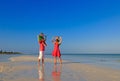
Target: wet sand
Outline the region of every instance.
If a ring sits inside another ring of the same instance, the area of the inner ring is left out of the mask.
[[[37,57],[31,56],[21,56],[17,57],[12,57],[9,62],[0,62],[0,81],[120,81],[120,70],[103,67],[100,67],[92,65],[86,64],[77,63],[73,62],[63,61],[63,63],[61,66],[60,64],[54,65],[53,63],[53,59],[47,58],[45,60],[45,65],[39,65],[37,61]]]

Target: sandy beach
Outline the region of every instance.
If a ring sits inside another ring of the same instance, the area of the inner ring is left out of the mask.
[[[53,64],[53,60],[50,58],[46,58],[45,60],[45,64],[44,66],[40,65],[39,67],[37,60],[37,57],[33,56],[19,56],[15,57],[11,57],[9,62],[0,62],[0,81],[120,81],[120,70],[116,69],[109,68],[105,67],[100,67],[88,64],[84,64],[73,62],[65,61],[64,60],[62,65],[59,64],[55,65]]]

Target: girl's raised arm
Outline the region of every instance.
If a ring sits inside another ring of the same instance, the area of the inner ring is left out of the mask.
[[[55,40],[54,36],[53,38],[52,36],[52,42],[54,45]]]
[[[62,42],[62,37],[59,37],[59,44],[63,43]]]

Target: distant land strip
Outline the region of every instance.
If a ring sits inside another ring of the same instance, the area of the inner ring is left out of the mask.
[[[17,52],[9,51],[2,51],[1,49],[0,54],[23,54],[21,52]]]

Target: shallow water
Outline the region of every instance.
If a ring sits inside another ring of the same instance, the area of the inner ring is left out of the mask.
[[[63,60],[67,60],[72,62],[76,62],[80,63],[89,64],[100,66],[104,67],[108,67],[116,69],[120,69],[120,54],[62,54],[62,58]],[[5,62],[9,61],[9,59],[10,57],[21,56],[18,54],[14,55],[0,55],[0,62]],[[52,58],[52,56],[50,55],[45,55],[46,58]],[[35,54],[31,54],[30,55],[38,57],[37,56],[39,55]],[[29,54],[25,54],[23,55],[27,55]]]
[[[103,67],[107,67],[115,69],[120,69],[120,54],[73,54],[71,55],[63,55],[63,59],[68,60],[74,62],[79,62],[85,64],[90,64]]]
[[[12,80],[14,81],[19,78],[26,78],[26,80],[30,79],[31,78],[35,81],[86,81],[81,74],[71,70],[71,69],[68,68],[70,67],[65,67],[65,65],[69,63],[73,63],[90,64],[100,66],[112,68],[116,69],[120,69],[120,62],[117,60],[120,60],[120,55],[80,55],[74,54],[76,55],[62,55],[62,59],[64,60],[68,60],[68,62],[63,62],[63,64],[61,67],[58,63],[56,67],[53,63],[47,62],[46,62],[44,66],[40,65],[40,67],[37,62],[12,62],[12,65],[10,66],[11,70],[11,72],[6,73],[4,74],[5,73],[0,74],[1,81],[7,81]],[[11,57],[19,56],[21,55],[0,55],[0,60],[1,58],[0,62],[9,62],[9,60],[7,60]],[[12,71],[12,68],[16,69],[14,68],[17,66],[21,66],[24,68],[19,68],[19,70],[15,71],[14,70]],[[47,58],[52,58],[51,55],[46,55]],[[24,67],[30,67],[29,69]],[[32,55],[35,56],[37,57],[37,55]],[[28,80],[31,81],[33,80]]]

